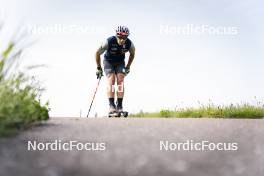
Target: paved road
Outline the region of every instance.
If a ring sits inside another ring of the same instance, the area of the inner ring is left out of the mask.
[[[53,118],[46,123],[35,126],[19,135],[11,138],[0,140],[0,176],[16,175],[27,176],[68,176],[83,175],[87,176],[94,175],[102,176],[106,175],[115,176],[126,176],[130,175],[151,176],[175,175],[180,176],[184,175],[191,176],[261,176],[264,172],[264,120],[208,119],[167,119],[163,118],[143,119],[107,119]],[[165,141],[167,140],[172,147],[177,143],[189,141],[197,142],[206,141],[217,143],[221,142],[230,143],[237,143],[238,150],[228,151],[198,151],[160,150],[160,141]],[[31,141],[35,140],[39,143],[52,142],[56,140],[60,140],[64,143],[71,141],[77,141],[83,144],[87,143],[92,144],[105,145],[98,148],[101,149],[105,148],[104,152],[100,150],[88,151],[84,150],[80,151],[75,150],[69,151],[27,151],[29,139]]]

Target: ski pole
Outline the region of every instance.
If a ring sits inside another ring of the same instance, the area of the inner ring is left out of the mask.
[[[97,84],[96,89],[94,93],[93,98],[88,111],[87,117],[89,117],[89,114],[94,100],[96,93],[98,89],[101,78],[100,76]]]

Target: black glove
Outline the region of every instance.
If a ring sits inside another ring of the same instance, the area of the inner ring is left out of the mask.
[[[129,67],[125,67],[125,75],[126,75],[130,72],[130,68]]]
[[[97,67],[97,69],[96,73],[97,79],[101,78],[103,76],[103,72],[101,67]]]

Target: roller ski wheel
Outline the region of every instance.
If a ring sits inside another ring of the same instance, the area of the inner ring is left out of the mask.
[[[128,117],[128,112],[126,111],[122,111],[118,112],[118,117],[126,117],[124,118]]]

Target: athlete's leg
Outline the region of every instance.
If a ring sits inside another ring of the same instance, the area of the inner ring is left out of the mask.
[[[115,72],[113,65],[108,62],[104,60],[104,70],[107,77],[108,84],[107,85],[107,94],[109,102],[110,109],[109,112],[111,112],[115,111],[116,108],[115,103],[115,90],[114,86],[116,81],[116,77]]]
[[[117,98],[123,98],[124,96],[124,79],[125,75],[122,73],[117,73],[117,77],[116,75],[117,79]]]
[[[120,112],[124,111],[123,110],[123,106],[122,102],[123,104],[124,90],[124,79],[125,75],[122,73],[118,73],[117,76],[117,88],[118,86],[117,95],[117,110]]]
[[[117,89],[118,87],[117,94],[117,110],[119,111],[123,111],[123,103],[122,105],[124,94],[124,85],[125,69],[125,62],[124,62],[119,65],[118,65],[116,70],[117,70],[116,74],[117,80]]]
[[[113,73],[109,73],[107,76],[108,81],[107,94],[108,98],[114,98],[115,96],[115,87],[114,87],[116,80],[116,75]]]

